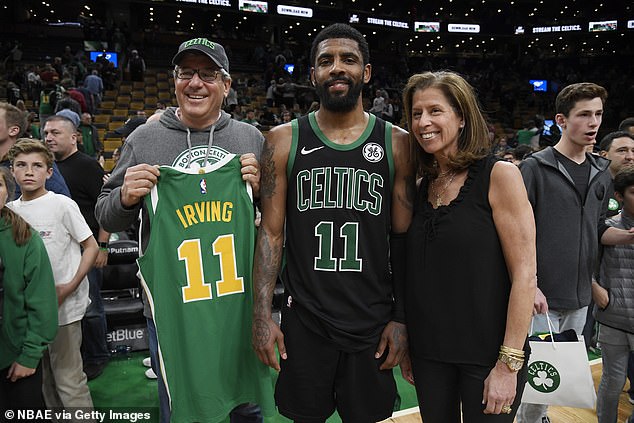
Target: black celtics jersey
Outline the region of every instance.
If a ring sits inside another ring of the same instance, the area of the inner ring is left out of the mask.
[[[259,403],[265,415],[272,413],[272,383],[268,368],[258,360],[251,347],[252,275],[254,244],[254,211],[250,190],[242,179],[239,158],[233,154],[229,154],[212,165],[199,171],[162,166],[157,184],[145,199],[151,233],[147,247],[138,261],[143,285],[149,301],[157,331],[161,368],[170,398],[171,422],[223,422],[234,407],[245,402]]]
[[[388,263],[389,239],[391,224],[391,197],[393,181],[392,125],[371,115],[366,129],[356,141],[347,145],[339,145],[326,138],[317,125],[314,112],[292,122],[293,135],[287,170],[288,184],[287,191],[284,284],[291,297],[290,305],[296,309],[304,324],[348,351],[357,351],[375,344],[390,316],[392,304],[392,286]]]

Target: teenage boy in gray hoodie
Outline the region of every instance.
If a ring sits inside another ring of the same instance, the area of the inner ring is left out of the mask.
[[[607,98],[607,91],[601,86],[591,83],[577,83],[565,87],[556,98],[556,122],[562,129],[561,140],[553,147],[549,147],[531,155],[521,164],[520,168],[534,213],[536,226],[537,264],[538,287],[534,307],[533,331],[538,332],[548,332],[546,312],[550,318],[555,332],[574,329],[578,335],[582,333],[591,297],[592,276],[598,253],[599,241],[604,244],[617,244],[632,243],[634,235],[624,230],[605,225],[606,208],[604,201],[611,183],[608,160],[585,152],[587,147],[596,143],[596,137],[602,120],[604,104]],[[518,423],[548,423],[547,405],[521,404],[517,416]]]

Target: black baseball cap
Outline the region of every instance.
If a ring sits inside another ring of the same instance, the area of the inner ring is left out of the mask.
[[[229,72],[229,62],[225,50],[222,45],[211,41],[205,38],[195,38],[184,42],[180,45],[178,51],[172,60],[172,65],[177,65],[185,54],[189,52],[200,52],[212,59],[219,67]]]
[[[139,126],[145,123],[147,119],[143,117],[132,117],[125,122],[124,126],[118,128],[114,130],[116,134],[127,137]]]

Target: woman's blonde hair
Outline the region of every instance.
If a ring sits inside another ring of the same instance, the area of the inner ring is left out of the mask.
[[[409,130],[410,149],[411,155],[415,158],[418,175],[427,175],[434,178],[438,173],[433,155],[425,152],[418,143],[412,131],[412,103],[415,92],[429,88],[438,88],[444,95],[456,114],[464,120],[464,126],[458,136],[458,151],[449,158],[449,167],[455,170],[462,170],[468,168],[470,164],[488,155],[491,149],[488,126],[472,86],[459,74],[449,71],[440,71],[417,74],[410,77],[403,91],[403,102]]]

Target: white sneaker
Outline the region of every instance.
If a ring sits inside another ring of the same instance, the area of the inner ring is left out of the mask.
[[[145,376],[149,379],[157,379],[157,376],[154,371],[150,368],[148,368],[145,373]]]
[[[145,367],[151,367],[151,358],[149,357],[145,357],[142,362]]]

